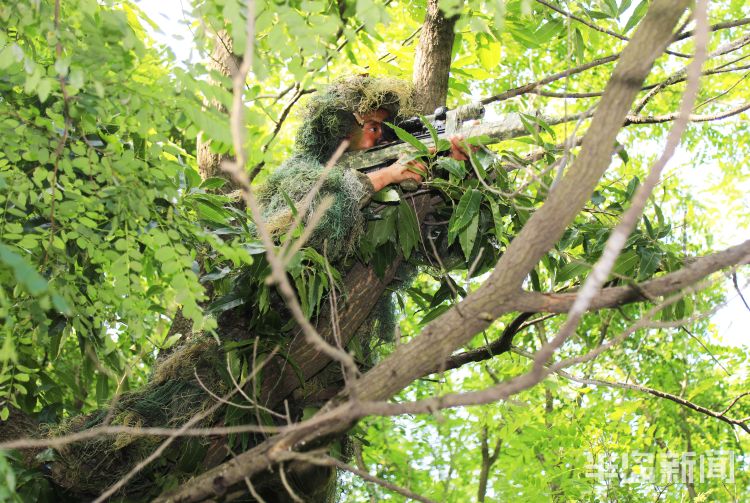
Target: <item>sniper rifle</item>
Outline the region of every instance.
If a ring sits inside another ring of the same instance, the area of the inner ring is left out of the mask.
[[[449,140],[453,135],[468,138],[480,137],[482,144],[487,145],[513,138],[530,135],[533,129],[546,128],[563,122],[579,120],[593,115],[594,110],[567,117],[545,117],[514,113],[501,116],[495,121],[483,121],[484,106],[480,103],[472,103],[452,110],[440,109],[425,118],[438,132],[438,140]],[[416,147],[403,141],[392,141],[392,142],[361,151],[347,152],[338,160],[337,165],[365,172],[371,171],[391,164],[403,155],[413,154]],[[433,147],[434,143],[428,129],[419,117],[400,122],[399,127],[408,131],[427,147]],[[403,126],[415,128],[418,122],[420,129],[409,131]]]

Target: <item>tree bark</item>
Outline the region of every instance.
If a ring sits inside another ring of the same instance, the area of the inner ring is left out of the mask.
[[[221,177],[227,179],[227,184],[223,187],[223,191],[229,192],[237,188],[232,179],[221,171],[221,163],[230,156],[215,153],[211,149],[210,141],[203,138],[203,132],[198,134],[197,149],[197,160],[200,175],[204,180],[211,177]],[[217,35],[208,68],[229,78],[238,69],[242,60],[232,52],[233,42],[228,33],[221,31]],[[213,107],[223,111],[227,109],[217,101],[213,100],[205,105]],[[216,85],[216,81],[208,80],[211,84]]]
[[[433,112],[437,107],[444,106],[446,102],[453,44],[455,39],[454,28],[459,16],[446,17],[444,12],[439,9],[438,0],[428,0],[427,11],[415,57],[413,79],[421,112],[428,114]]]

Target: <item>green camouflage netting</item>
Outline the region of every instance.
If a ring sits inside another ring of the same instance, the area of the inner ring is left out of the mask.
[[[300,128],[296,137],[295,154],[315,159],[321,164],[328,161],[344,138],[357,126],[353,113],[364,114],[381,108],[388,111],[392,121],[398,122],[399,119],[412,116],[416,113],[413,87],[407,82],[392,78],[351,77],[335,82],[323,93],[314,96],[308,102],[303,124]]]
[[[193,426],[206,427],[214,423],[217,414],[207,410],[216,403],[214,395],[223,395],[229,390],[219,373],[225,366],[223,353],[215,341],[206,337],[196,337],[181,346],[157,365],[148,384],[138,390],[122,394],[108,409],[73,417],[56,425],[43,428],[42,433],[52,437],[78,432],[106,424],[111,426],[179,428],[197,414],[205,415]],[[163,437],[122,434],[104,435],[65,445],[56,450],[54,460],[49,466],[50,476],[55,483],[79,496],[99,494],[129,472],[136,463],[146,458],[164,441]],[[183,472],[184,477],[196,467],[181,463],[186,445],[192,451],[205,451],[207,443],[206,439],[178,439],[164,455],[178,461],[173,473]],[[152,463],[131,480],[124,490],[131,496],[145,494],[154,489],[152,471],[160,469],[161,463]]]
[[[367,177],[359,172],[335,167],[327,171],[321,188],[307,207],[302,204],[312,187],[324,172],[321,165],[317,161],[301,156],[294,156],[273,173],[258,191],[258,198],[263,207],[268,228],[273,236],[279,238],[289,231],[294,219],[289,202],[294,202],[295,210],[305,211],[305,222],[310,218],[324,198],[332,197],[331,207],[325,212],[306,244],[315,248],[323,254],[324,249],[329,260],[335,261],[353,252],[364,229],[364,218],[361,211],[362,204],[368,200],[372,193],[373,188]]]

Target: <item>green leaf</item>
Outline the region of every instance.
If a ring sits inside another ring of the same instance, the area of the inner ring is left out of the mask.
[[[617,259],[613,267],[612,272],[619,275],[632,277],[636,267],[639,264],[640,258],[636,252],[631,249],[623,252]]]
[[[642,219],[643,217],[644,224],[646,228],[647,233],[651,239],[656,239],[656,235],[650,221],[646,215],[643,215]]]
[[[38,296],[47,291],[48,287],[48,282],[23,258],[14,252],[7,246],[0,244],[0,262],[11,268],[14,274],[16,281],[21,285],[33,296]]]
[[[407,201],[402,201],[398,208],[398,218],[397,223],[399,244],[404,257],[408,260],[412,251],[419,242],[420,238],[419,226],[416,213]]]
[[[601,4],[603,9],[610,17],[615,18],[619,15],[619,10],[617,4],[615,0],[604,0]]]
[[[97,402],[100,406],[105,403],[108,397],[108,384],[109,380],[107,375],[103,373],[99,372],[97,375],[96,386],[96,398]]]
[[[398,204],[401,199],[399,193],[395,189],[386,187],[386,188],[374,193],[371,200],[384,204]]]
[[[542,44],[549,42],[549,40],[559,33],[564,28],[564,24],[562,20],[558,19],[552,19],[544,24],[535,32],[533,36],[537,43],[541,45]]]
[[[419,321],[419,325],[424,325],[435,319],[450,309],[453,306],[446,304],[437,307],[429,312]]]
[[[367,235],[364,237],[376,247],[388,242],[395,232],[396,208],[390,207],[381,213],[382,219],[372,221],[369,225]]]
[[[584,57],[585,49],[585,44],[582,33],[577,27],[574,32],[573,43],[574,52],[575,60],[579,63],[583,61]]]
[[[408,132],[392,123],[386,122],[389,127],[393,129],[397,136],[400,140],[411,145],[416,148],[418,152],[425,155],[429,154],[429,148],[420,141]]]
[[[224,226],[228,225],[231,218],[231,214],[222,208],[199,201],[196,205],[196,209],[198,214],[201,219]]]
[[[56,310],[60,313],[66,316],[71,316],[73,313],[73,309],[70,303],[62,295],[53,292],[50,297],[53,305]]]
[[[216,300],[207,306],[206,311],[210,313],[217,314],[242,305],[246,303],[246,299],[242,298],[237,292],[233,292]]]
[[[642,0],[635,8],[630,18],[626,24],[624,28],[624,32],[627,32],[637,25],[646,13],[648,9],[649,4],[649,0]]]
[[[459,180],[463,180],[467,174],[467,171],[464,165],[464,161],[459,161],[449,157],[440,157],[435,164],[436,167],[447,171]]]
[[[1,409],[0,411],[0,421],[6,421],[9,417],[10,412],[8,407],[6,406]]]
[[[460,245],[467,261],[469,260],[476,239],[479,221],[479,213],[476,213],[470,222],[458,235]]]
[[[211,177],[206,179],[200,184],[200,188],[208,190],[212,190],[217,189],[223,187],[227,183],[226,179],[218,177]]]
[[[437,131],[431,122],[424,117],[425,116],[419,115],[420,119],[429,132],[434,145],[437,146],[439,140]]]
[[[582,277],[588,273],[591,269],[591,265],[585,262],[574,260],[564,265],[555,275],[555,285],[563,283],[572,279]]]
[[[661,261],[662,253],[657,250],[651,250],[639,247],[638,252],[640,255],[638,281],[642,281],[651,277],[658,268]]]
[[[627,200],[631,200],[637,189],[640,184],[640,179],[635,175],[629,182],[626,189],[626,196]]]
[[[462,196],[449,221],[448,227],[449,229],[449,243],[452,243],[460,230],[467,226],[478,212],[481,202],[482,194],[479,190],[473,189],[468,189]]]
[[[495,200],[491,198],[487,198],[489,202],[493,219],[494,229],[496,238],[501,242],[507,243],[507,237],[505,234],[499,204]]]
[[[41,79],[37,88],[37,93],[40,100],[43,104],[46,101],[51,91],[54,81],[50,77]]]

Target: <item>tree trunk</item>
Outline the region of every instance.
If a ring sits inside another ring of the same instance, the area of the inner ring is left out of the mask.
[[[444,106],[446,102],[453,44],[455,36],[454,28],[459,16],[446,17],[444,13],[439,9],[438,0],[428,0],[427,10],[414,62],[413,79],[422,113],[431,114],[437,107]]]
[[[203,131],[198,135],[197,158],[199,172],[202,178],[219,177],[225,178],[228,182],[222,190],[229,192],[237,188],[230,176],[224,175],[220,168],[221,162],[229,157],[212,152],[210,146],[210,141],[203,139]],[[227,32],[223,31],[217,34],[214,47],[209,64],[210,69],[218,72],[227,77],[231,77],[238,68],[241,62],[240,58],[232,53],[233,41]],[[226,112],[225,107],[215,100],[205,104]],[[210,80],[211,84],[216,84],[214,80]]]

